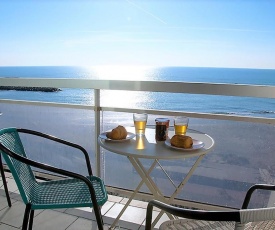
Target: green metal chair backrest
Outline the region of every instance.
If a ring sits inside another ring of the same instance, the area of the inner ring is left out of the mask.
[[[6,163],[8,166],[15,180],[23,200],[25,204],[29,203],[31,196],[31,191],[35,186],[37,182],[30,166],[20,161],[15,159],[9,151],[23,157],[27,157],[21,140],[16,128],[8,128],[0,130],[0,152],[4,158]]]

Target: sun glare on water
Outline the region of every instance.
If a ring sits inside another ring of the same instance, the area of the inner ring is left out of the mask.
[[[146,66],[119,66],[105,65],[103,66],[95,66],[90,68],[95,74],[98,79],[117,80],[148,80],[148,72],[150,67]]]
[[[125,108],[145,108],[150,102],[151,101],[150,96],[148,92],[139,92],[127,91],[111,90],[106,91],[104,90],[101,95],[101,102],[102,106],[114,107]]]
[[[97,66],[89,68],[95,75],[97,79],[104,80],[115,80],[140,81],[147,80],[149,79],[148,75],[149,67],[141,66],[113,66],[107,65],[109,66]],[[102,90],[101,93],[101,102],[102,106],[110,106],[117,107],[132,108],[130,107],[136,108],[140,107],[144,103],[148,103],[150,100],[148,92],[121,91],[118,90]]]

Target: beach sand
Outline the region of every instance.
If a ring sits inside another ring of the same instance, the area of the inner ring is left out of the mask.
[[[215,141],[215,148],[203,160],[180,195],[184,199],[190,199],[202,202],[208,202],[220,205],[227,205],[233,207],[239,207],[249,186],[256,183],[274,183],[274,175],[275,163],[273,159],[275,151],[275,129],[274,125],[256,124],[241,122],[199,119],[190,118],[189,127],[209,134]],[[95,144],[94,129],[94,117],[93,110],[72,109],[52,107],[21,105],[1,103],[0,108],[0,128],[17,127],[31,129],[50,134],[81,145],[89,151],[93,169],[95,156],[94,151]],[[49,147],[37,141],[27,145],[26,150],[31,158],[66,169],[72,169],[76,172],[86,174],[85,163],[78,153],[69,152],[67,148],[64,152],[58,148],[58,154],[56,151],[57,147],[53,145]],[[137,174],[133,169],[127,158],[108,152],[101,155],[102,160],[103,176],[106,184],[113,186],[123,186],[132,190],[140,180]],[[132,114],[122,113],[104,112],[102,131],[108,130],[115,127],[119,124],[126,126],[132,126]],[[186,172],[188,167],[194,162],[193,158],[185,161],[162,162],[177,182]],[[154,171],[154,177],[159,186],[166,190],[169,196],[169,186],[158,168]],[[263,205],[268,202],[269,194],[258,193],[251,206]],[[148,123],[154,125],[154,120],[157,116],[149,115]],[[30,141],[29,137],[23,137],[23,141]]]

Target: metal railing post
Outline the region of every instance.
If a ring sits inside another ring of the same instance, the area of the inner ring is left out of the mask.
[[[100,133],[100,110],[101,112],[100,103],[100,90],[98,89],[94,89],[94,107],[95,125],[95,133],[94,131],[95,137],[94,135],[95,141],[95,154],[96,166],[95,164],[96,170],[96,176],[100,177],[101,175],[101,168],[100,151],[100,146],[98,145],[97,138]]]

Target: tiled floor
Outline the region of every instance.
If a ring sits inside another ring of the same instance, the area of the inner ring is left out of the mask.
[[[43,210],[35,211],[33,230],[47,230],[51,229],[58,230],[93,230],[97,229],[96,221],[91,208],[84,208],[82,209],[73,209],[51,210]],[[7,201],[5,195],[2,180],[0,183],[0,230],[16,230],[21,229],[22,225],[23,217],[25,206],[21,199],[16,185],[10,173],[5,172],[7,178],[8,186],[12,202],[12,208],[8,207]],[[119,221],[115,229],[124,229],[135,230],[144,229],[147,203],[139,201],[133,201],[122,216]],[[110,195],[106,203],[102,208],[103,219],[105,228],[109,230],[109,227],[117,216],[119,212],[128,199]],[[160,220],[156,227],[165,220],[167,220],[167,216],[163,216]],[[159,211],[155,210],[153,215],[157,215]]]

